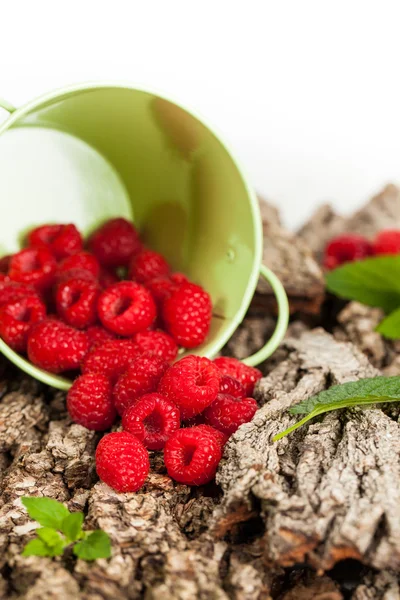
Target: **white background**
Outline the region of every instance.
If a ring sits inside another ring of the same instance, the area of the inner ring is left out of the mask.
[[[257,190],[280,205],[287,224],[298,226],[321,201],[331,200],[343,213],[353,210],[387,181],[400,182],[400,4],[396,1],[256,0],[161,0],[93,1],[21,0],[13,3],[0,2],[0,95],[17,106],[53,88],[88,80],[112,80],[147,85],[174,97],[201,113],[222,132],[240,158]]]

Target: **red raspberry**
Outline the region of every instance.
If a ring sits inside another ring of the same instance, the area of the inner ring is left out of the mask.
[[[34,296],[28,296],[4,305],[0,309],[0,336],[9,346],[17,352],[24,353],[26,350],[28,335],[33,324],[44,319],[46,315],[46,308],[39,298]]]
[[[96,450],[96,470],[101,480],[114,489],[119,492],[137,492],[143,485],[149,472],[150,466],[148,454],[142,443],[134,436],[127,432],[113,432],[105,435],[100,441]]]
[[[104,267],[111,267],[128,266],[133,256],[141,250],[141,244],[136,230],[132,224],[123,218],[116,218],[108,221],[104,224],[96,231],[94,232],[89,240],[89,248]]]
[[[130,278],[140,283],[145,283],[155,278],[163,276],[168,274],[170,269],[168,264],[162,255],[154,251],[148,249],[144,249],[140,253],[133,257],[132,261],[129,268],[129,278]]]
[[[162,277],[158,277],[146,282],[146,286],[150,291],[158,307],[161,307],[166,298],[170,296],[177,288],[175,284],[171,281],[169,277],[164,276]]]
[[[4,280],[8,274],[9,269],[12,256],[13,255],[7,255],[0,258],[0,276],[2,276]]]
[[[400,254],[400,230],[385,230],[380,232],[377,236],[374,241],[373,246],[374,253],[378,255],[393,254],[393,255]]]
[[[56,319],[48,318],[33,326],[29,334],[27,347],[29,360],[37,366],[53,373],[59,373],[72,370],[79,368],[81,362],[88,351],[89,345],[88,339],[86,334],[71,327]]]
[[[38,299],[40,299],[39,295],[33,287],[20,283],[8,281],[0,284],[0,307],[5,304],[19,300],[29,296]]]
[[[116,340],[108,341],[92,350],[88,354],[83,363],[82,368],[82,373],[101,373],[108,377],[114,384],[119,376],[126,371],[129,365],[134,359],[138,355],[138,351],[135,345],[129,340]]]
[[[223,375],[228,375],[233,378],[238,380],[243,386],[245,390],[245,394],[249,396],[253,394],[255,383],[262,378],[262,372],[256,368],[248,366],[234,358],[228,357],[218,357],[213,361]]]
[[[216,400],[205,410],[204,415],[207,423],[226,434],[229,435],[233,434],[238,428],[242,424],[250,421],[253,417],[258,407],[256,401],[252,398],[235,398],[227,394],[218,394]]]
[[[184,420],[184,426],[187,427],[191,427],[205,424],[204,413],[199,413],[201,414],[198,414],[193,417]]]
[[[9,281],[9,277],[3,273],[0,272],[0,283],[8,282]]]
[[[125,410],[145,394],[151,393],[156,391],[161,378],[169,367],[168,363],[158,357],[150,356],[139,356],[133,360],[126,372],[121,375],[116,384],[114,390],[114,404],[119,414],[123,415]]]
[[[353,234],[345,234],[334,238],[328,243],[325,249],[324,260],[324,267],[327,269],[333,269],[342,264],[345,263],[363,259],[373,254],[372,246],[368,240],[361,236]]]
[[[147,331],[139,332],[133,339],[143,354],[156,356],[163,359],[168,362],[172,362],[178,354],[178,347],[172,337],[160,330],[145,330]]]
[[[101,268],[99,276],[99,282],[100,286],[104,289],[106,289],[112,285],[119,282],[119,279],[115,272],[112,271],[107,269]]]
[[[110,380],[104,375],[97,373],[88,373],[77,378],[72,385],[67,395],[67,409],[72,420],[86,428],[98,431],[103,431],[110,428],[113,424],[117,414],[112,401],[112,386]]]
[[[191,355],[183,358],[168,369],[161,380],[158,391],[167,397],[179,407],[182,419],[186,420],[200,413],[215,400],[219,390],[220,380],[221,377],[218,369],[208,358]]]
[[[57,284],[74,279],[80,279],[89,282],[94,283],[98,283],[96,277],[92,273],[87,270],[82,269],[78,268],[71,269],[64,271],[57,271],[56,276],[55,283]]]
[[[97,283],[74,278],[65,281],[57,286],[55,297],[57,315],[69,325],[78,329],[82,329],[94,324],[97,320],[97,303],[100,293],[100,289]]]
[[[164,450],[164,461],[169,476],[179,482],[188,485],[202,485],[207,483],[213,479],[222,456],[221,446],[215,435],[201,429],[202,426],[183,429],[180,429],[173,433],[166,443]]]
[[[244,386],[236,379],[228,375],[224,375],[221,379],[219,392],[230,395],[236,398],[246,398],[246,392]]]
[[[199,431],[205,432],[215,437],[215,438],[220,446],[222,452],[225,445],[229,438],[226,434],[209,425],[205,424],[200,424],[195,428]]]
[[[101,294],[98,303],[98,314],[101,321],[106,328],[120,335],[126,336],[130,336],[142,330],[146,329],[152,324],[156,317],[156,307],[149,291],[142,286],[134,282],[128,281],[122,281],[111,286]]]
[[[42,291],[48,289],[54,283],[56,268],[56,261],[52,254],[45,248],[28,248],[17,253],[13,256],[10,262],[10,266],[9,275],[11,280],[22,283],[32,285],[38,290]]]
[[[179,286],[185,283],[189,283],[189,281],[187,277],[182,273],[178,272],[176,272],[172,274],[171,273],[170,278],[171,282],[178,286]]]
[[[122,424],[123,428],[135,436],[137,429],[140,436],[140,423],[145,427],[145,436],[143,442],[144,446],[151,450],[161,450],[174,431],[178,430],[180,426],[180,414],[177,406],[161,395],[157,393],[151,393],[143,396],[134,404],[129,407],[124,413],[122,419]]]
[[[83,251],[68,257],[63,260],[58,266],[57,272],[59,273],[72,270],[79,269],[90,272],[95,278],[98,278],[100,273],[100,266],[95,256],[87,252]]]
[[[74,224],[59,224],[57,225],[44,225],[33,230],[28,236],[28,246],[38,248],[44,248],[51,252],[57,260],[61,260],[67,257],[82,251],[83,244],[81,235]]]
[[[89,341],[89,349],[90,351],[98,347],[111,340],[115,339],[115,335],[107,330],[101,326],[95,326],[88,327],[86,331]]]
[[[212,306],[210,296],[201,287],[191,283],[187,283],[182,285],[168,298],[164,302],[162,315],[167,330],[179,344],[186,348],[193,348],[200,345],[205,339],[208,333],[211,324]]]

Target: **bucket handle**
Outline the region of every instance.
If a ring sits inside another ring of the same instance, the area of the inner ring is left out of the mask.
[[[7,101],[0,97],[0,108],[4,108],[3,109],[11,114],[12,113],[17,109],[11,104]]]
[[[242,360],[242,362],[250,366],[254,366],[259,364],[268,358],[276,349],[284,337],[287,329],[289,318],[289,305],[286,293],[282,284],[278,278],[269,268],[264,265],[261,265],[260,270],[260,275],[265,278],[272,288],[278,305],[278,317],[275,329],[271,337],[265,345],[258,351],[254,354]]]

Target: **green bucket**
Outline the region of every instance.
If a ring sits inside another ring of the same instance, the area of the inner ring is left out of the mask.
[[[146,243],[164,254],[174,269],[185,272],[211,294],[214,308],[212,324],[208,340],[194,352],[212,358],[224,346],[241,322],[252,299],[259,275],[268,280],[277,298],[279,314],[275,331],[264,347],[243,362],[255,366],[272,354],[284,336],[288,320],[288,305],[285,291],[276,276],[262,264],[262,226],[257,198],[227,146],[203,119],[162,95],[133,87],[102,84],[84,84],[52,92],[18,109],[0,99],[0,106],[11,114],[0,127],[0,197],[4,205],[0,225],[0,255],[17,250],[27,229],[46,222],[74,222],[86,234],[110,217],[123,216],[134,221]],[[35,378],[57,388],[68,389],[72,381],[40,370],[13,351],[0,339],[0,351],[17,366]]]

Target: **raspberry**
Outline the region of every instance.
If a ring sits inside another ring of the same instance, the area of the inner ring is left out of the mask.
[[[174,431],[178,430],[180,426],[180,414],[177,406],[161,395],[157,393],[151,393],[143,396],[133,405],[130,406],[124,413],[122,419],[122,424],[123,428],[134,435],[136,434],[138,423],[143,425],[145,429],[145,436],[143,442],[144,446],[151,450],[161,450]],[[140,434],[140,425],[139,426],[139,436]]]
[[[138,355],[138,351],[135,345],[129,340],[116,340],[108,341],[92,350],[88,354],[85,359],[82,366],[82,371],[84,374],[89,373],[101,373],[108,377],[114,384],[120,375],[126,371],[129,365],[134,359]]]
[[[33,230],[28,236],[28,245],[31,247],[44,248],[51,252],[57,260],[61,260],[67,257],[82,251],[83,244],[81,235],[74,224],[59,224],[57,225],[44,225]]]
[[[189,283],[189,281],[187,277],[182,273],[178,272],[176,272],[172,274],[171,273],[170,278],[171,282],[178,286],[179,286],[185,283]]]
[[[89,429],[99,431],[103,431],[110,428],[114,422],[116,417],[116,412],[112,400],[112,386],[109,379],[104,375],[97,373],[88,373],[77,378],[72,385],[67,395],[67,408],[70,416],[73,421]]]
[[[143,354],[156,356],[163,359],[168,362],[170,362],[174,360],[178,352],[178,347],[174,340],[166,333],[160,330],[145,330],[147,331],[139,332],[133,339]]]
[[[205,339],[208,333],[210,327],[212,306],[210,296],[201,287],[191,283],[187,283],[181,285],[170,297],[165,300],[162,314],[167,330],[179,344],[186,348],[193,348],[201,344]]]
[[[109,287],[114,284],[119,282],[119,279],[117,275],[112,271],[107,269],[101,268],[100,270],[99,279],[99,283],[102,288],[105,289]]]
[[[252,398],[235,398],[227,394],[218,394],[216,400],[205,410],[204,415],[207,423],[229,436],[236,431],[241,424],[251,421],[258,407],[256,401]]]
[[[149,472],[150,466],[148,454],[142,443],[134,436],[127,432],[115,432],[105,435],[100,441],[96,450],[96,470],[101,480],[114,489],[119,492],[133,492],[137,491],[141,488],[145,481]]]
[[[59,273],[72,270],[79,269],[90,272],[95,278],[98,278],[100,273],[100,266],[97,260],[93,255],[88,252],[83,251],[68,257],[63,260],[58,266],[57,272]]]
[[[262,376],[261,371],[253,367],[248,366],[234,358],[228,357],[218,357],[213,361],[223,375],[228,375],[233,378],[238,380],[243,386],[245,390],[245,395],[250,396],[253,394],[255,384]]]
[[[158,307],[161,307],[163,303],[177,288],[175,284],[171,280],[169,277],[164,276],[162,277],[158,277],[146,282],[146,286],[150,291]]]
[[[126,372],[119,377],[114,389],[114,404],[119,414],[123,415],[125,410],[139,399],[143,395],[156,391],[161,378],[169,367],[168,363],[157,357],[139,356],[133,360]]]
[[[193,417],[184,420],[184,426],[187,427],[191,427],[199,425],[204,425],[205,423],[204,415],[205,414],[202,413],[198,414]]]
[[[9,281],[9,277],[3,273],[0,272],[0,283],[8,282]]]
[[[129,268],[129,278],[130,278],[140,283],[145,283],[155,278],[163,276],[168,274],[170,269],[168,263],[161,254],[148,249],[144,249],[140,253],[133,257],[132,261]]]
[[[342,264],[345,263],[363,259],[373,254],[372,245],[364,237],[353,234],[345,234],[334,238],[328,243],[325,249],[324,260],[324,267],[327,269],[333,269]]]
[[[94,324],[97,320],[97,303],[100,292],[97,282],[92,282],[74,278],[65,281],[57,286],[55,297],[57,315],[69,325],[78,329],[82,329]]]
[[[134,282],[128,281],[122,281],[111,286],[101,293],[98,303],[98,314],[101,321],[106,328],[120,335],[129,336],[147,328],[152,324],[156,317],[156,307],[149,291],[142,286]]]
[[[116,218],[108,221],[93,233],[89,241],[89,247],[102,266],[111,267],[128,266],[131,259],[141,248],[141,244],[136,230],[132,224],[123,218]]]
[[[12,256],[13,255],[7,255],[0,258],[0,276],[4,276],[4,279],[8,274],[8,273]]]
[[[230,395],[236,398],[246,398],[246,393],[244,387],[238,380],[228,375],[224,375],[221,379],[219,392]]]
[[[84,269],[79,268],[70,269],[65,271],[57,271],[56,274],[55,283],[57,284],[74,279],[80,279],[88,282],[97,283],[96,277],[89,271]]]
[[[20,283],[14,282],[8,281],[10,282],[2,282],[0,285],[0,307],[5,304],[19,300],[24,298],[28,296],[40,299],[38,294],[35,289],[31,286]]]
[[[29,360],[37,366],[53,373],[59,373],[79,368],[81,362],[88,351],[89,345],[88,339],[86,334],[71,327],[56,319],[48,318],[33,326],[28,336],[28,342],[27,347]]]
[[[89,327],[86,331],[89,341],[89,351],[102,345],[106,342],[115,339],[115,335],[107,330],[100,326],[93,326]]]
[[[164,395],[177,405],[180,410],[182,419],[186,420],[200,413],[215,400],[219,390],[220,380],[221,377],[218,369],[208,358],[190,355],[182,359],[170,367],[161,379],[158,391]]]
[[[215,438],[220,446],[222,452],[225,445],[229,438],[226,434],[209,425],[205,424],[200,424],[195,428],[199,431],[205,432],[215,437]]]
[[[202,485],[207,483],[213,479],[222,456],[222,452],[220,443],[214,435],[199,427],[180,429],[173,433],[165,445],[164,452],[164,461],[169,476],[179,482],[188,485]]]
[[[53,284],[56,270],[56,261],[52,254],[45,248],[28,248],[17,253],[13,256],[10,262],[9,276],[11,280],[18,282],[32,285],[38,290],[42,291],[48,289]]]
[[[387,254],[400,254],[400,230],[385,230],[380,232],[377,236],[374,241],[373,246],[374,253],[378,255]]]
[[[46,315],[46,308],[39,298],[34,296],[27,296],[18,300],[3,305],[0,309],[0,336],[9,346],[17,352],[24,353],[26,350],[28,335],[33,324],[44,319]]]

